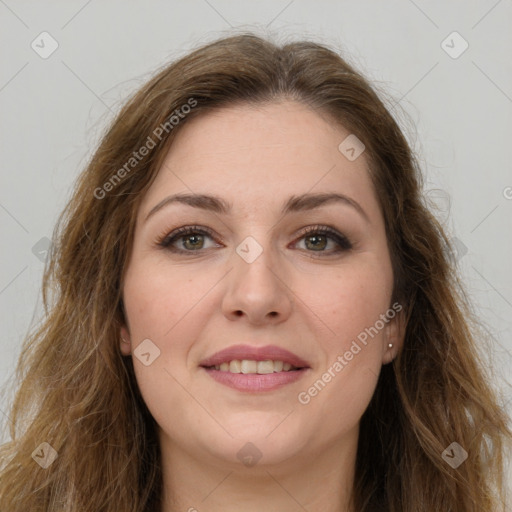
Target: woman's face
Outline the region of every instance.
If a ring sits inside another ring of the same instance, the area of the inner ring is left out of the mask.
[[[215,111],[192,120],[180,130],[154,183],[144,197],[139,210],[132,254],[122,285],[127,324],[121,331],[123,355],[132,354],[137,381],[145,402],[159,426],[162,445],[205,460],[253,464],[308,461],[314,455],[345,444],[356,445],[359,421],[373,394],[381,366],[393,358],[401,342],[396,304],[391,304],[393,276],[382,214],[367,169],[367,160],[348,132],[300,104],[286,101],[256,107],[238,106]]]

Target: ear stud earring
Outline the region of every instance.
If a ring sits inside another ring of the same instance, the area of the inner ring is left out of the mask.
[[[389,348],[392,348],[393,346],[392,342],[391,344],[390,342],[388,345]]]

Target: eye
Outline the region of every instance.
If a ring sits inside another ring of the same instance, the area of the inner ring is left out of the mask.
[[[302,231],[302,235],[299,241],[304,240],[306,249],[309,252],[318,252],[332,254],[350,250],[353,246],[349,239],[329,226],[311,226]],[[334,249],[328,251],[329,241],[333,242],[330,246],[334,245]]]
[[[214,244],[209,247],[205,247],[205,239],[215,240],[215,237],[212,231],[208,228],[200,226],[185,226],[175,230],[168,234],[162,236],[155,242],[159,246],[175,253],[198,252],[213,247],[220,247],[220,244]],[[312,252],[330,254],[334,254],[349,250],[353,247],[349,239],[334,229],[328,226],[309,226],[302,231],[301,236],[293,245],[297,245],[300,241],[304,240],[305,244],[305,251]]]
[[[213,239],[213,232],[207,228],[196,226],[186,226],[175,230],[157,241],[157,245],[172,251],[175,252],[192,252],[204,249],[205,237],[208,238]],[[175,246],[176,242],[180,242],[181,248]]]

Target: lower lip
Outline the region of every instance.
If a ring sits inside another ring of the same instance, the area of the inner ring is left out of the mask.
[[[271,391],[292,383],[302,378],[309,368],[304,368],[295,371],[279,372],[268,374],[250,374],[234,373],[202,367],[214,380],[229,387],[242,391],[252,392]]]

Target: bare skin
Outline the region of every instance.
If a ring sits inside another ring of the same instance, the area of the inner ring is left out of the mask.
[[[355,354],[345,356],[364,329],[374,325],[391,307],[393,276],[382,214],[368,171],[364,153],[351,162],[337,148],[350,133],[297,102],[285,101],[266,105],[229,107],[197,118],[183,126],[139,210],[132,255],[122,289],[128,324],[121,329],[123,355],[133,355],[136,378],[144,399],[159,426],[163,464],[164,498],[162,512],[300,511],[349,512],[360,419],[374,392],[380,369],[394,358],[404,337],[398,313]],[[224,348],[241,343],[256,347],[275,345],[290,351],[309,363],[299,379],[271,391],[249,392],[231,388],[215,380],[199,363]],[[167,204],[146,218],[152,209],[169,195],[180,194],[214,194],[232,205],[230,213],[208,211],[177,202]],[[337,193],[349,197],[349,201],[329,201],[313,209],[280,213],[291,195]],[[165,248],[157,242],[182,226],[207,227],[213,232],[182,235]],[[350,241],[350,249],[328,234],[302,231],[309,227],[330,227]],[[145,359],[154,360],[147,366],[133,353],[145,339],[152,340]],[[250,263],[239,254],[255,254],[259,247],[262,252]],[[333,368],[340,355],[346,363],[340,371]],[[321,378],[325,385],[310,393],[311,386]],[[330,379],[322,377],[330,369]]]

